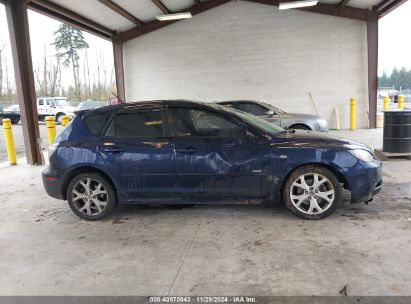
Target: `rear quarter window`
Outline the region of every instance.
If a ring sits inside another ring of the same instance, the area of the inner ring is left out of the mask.
[[[87,127],[93,135],[98,136],[102,135],[102,131],[103,132],[111,116],[112,112],[110,111],[106,111],[104,112],[99,112],[88,115],[84,118],[85,123]]]

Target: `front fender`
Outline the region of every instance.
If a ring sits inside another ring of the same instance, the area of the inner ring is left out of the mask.
[[[305,165],[321,165],[330,168],[332,172],[336,172],[341,176],[342,176],[349,189],[351,189],[351,182],[347,174],[349,170],[348,169],[354,166],[358,160],[345,150],[339,150],[313,147],[296,149],[295,147],[289,148],[279,148],[273,149],[273,165],[272,169],[273,175],[274,191],[278,193],[281,192],[282,187],[288,176],[296,169]]]

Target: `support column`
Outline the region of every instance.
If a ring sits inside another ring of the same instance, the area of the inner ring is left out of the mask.
[[[367,13],[367,38],[368,60],[368,80],[369,102],[369,128],[376,128],[377,101],[378,77],[378,14],[369,10]]]
[[[44,161],[40,146],[40,138],[38,122],[38,118],[34,80],[31,53],[28,18],[27,13],[27,1],[23,0],[13,0],[5,6],[10,38],[14,67],[17,92],[17,96],[20,108],[22,127],[27,160],[28,164],[35,165],[39,165],[44,164]]]
[[[125,92],[124,79],[123,58],[123,45],[121,37],[121,35],[114,35],[112,40],[113,44],[114,65],[115,69],[115,76],[116,80],[117,92],[118,97],[121,102],[125,102]]]

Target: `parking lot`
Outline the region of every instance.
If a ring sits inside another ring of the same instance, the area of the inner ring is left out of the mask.
[[[24,157],[25,153],[23,134],[21,123],[12,126],[13,133],[14,137],[14,141],[17,157]],[[4,131],[2,126],[0,126],[0,163],[7,161],[7,155],[4,135]],[[41,144],[43,151],[47,151],[48,142],[46,126],[44,123],[39,123],[39,128],[42,142]],[[57,124],[56,129],[57,134],[62,130],[62,126],[58,125]]]
[[[321,221],[304,221],[291,214],[281,205],[205,205],[179,209],[163,206],[141,207],[119,207],[112,217],[96,222],[87,222],[79,219],[72,213],[66,203],[47,196],[42,187],[40,174],[44,167],[27,166],[22,159],[20,165],[12,167],[4,165],[0,168],[3,178],[0,200],[2,204],[0,226],[0,244],[3,257],[0,261],[0,268],[5,275],[0,276],[0,295],[136,295],[159,294],[163,295],[240,294],[277,295],[344,295],[344,286],[348,295],[410,295],[411,284],[411,165],[409,161],[398,160],[383,163],[384,183],[381,193],[369,204],[349,205],[349,193],[345,193],[343,206],[333,215]],[[381,130],[342,131],[337,134],[376,146],[381,144]]]

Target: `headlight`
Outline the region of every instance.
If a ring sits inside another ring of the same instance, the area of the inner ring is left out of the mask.
[[[361,149],[357,149],[353,150],[349,150],[350,153],[355,157],[360,160],[367,162],[371,162],[374,160],[374,156],[369,152],[365,150]]]
[[[324,119],[318,119],[318,124],[322,127],[327,127],[328,125],[327,121]]]

